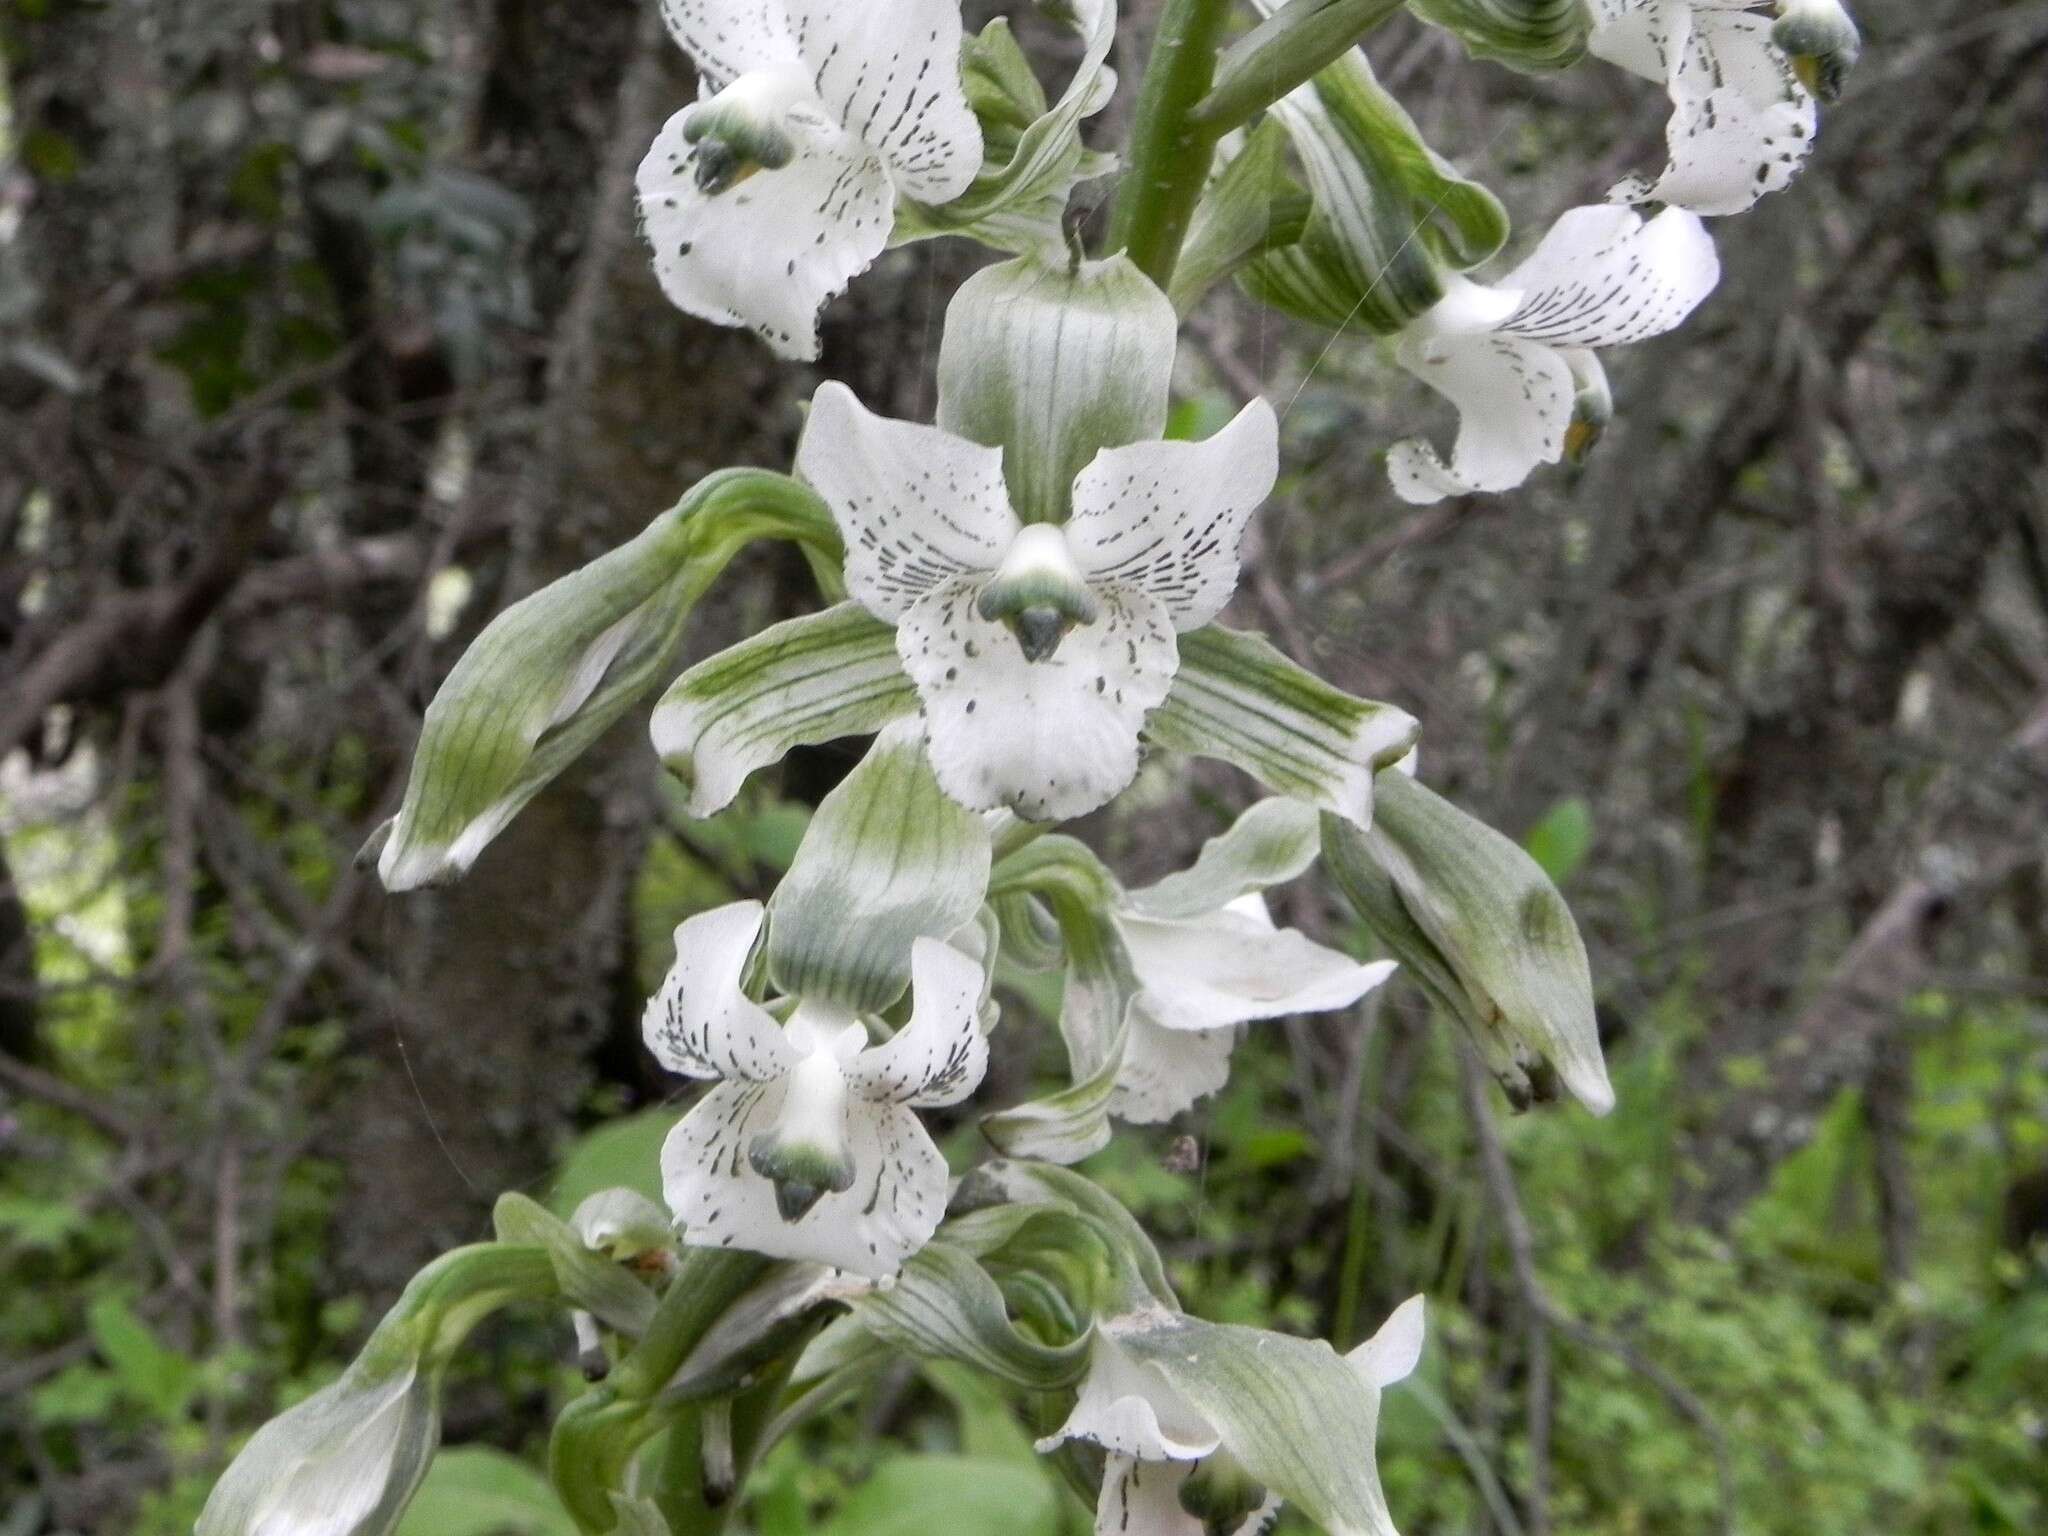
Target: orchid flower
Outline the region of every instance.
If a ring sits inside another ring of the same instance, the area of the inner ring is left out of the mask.
[[[910,967],[914,1009],[908,1023],[886,1043],[870,1046],[868,1025],[854,1009],[824,996],[788,997],[776,1013],[747,997],[741,982],[766,912],[759,902],[742,901],[694,916],[675,929],[677,961],[645,1013],[647,1045],[667,1068],[686,1076],[718,1082],[669,1134],[662,1156],[665,1196],[692,1246],[728,1247],[828,1264],[868,1278],[888,1278],[933,1234],[945,1204],[948,1168],[912,1109],[958,1104],[977,1088],[987,1065],[987,1047],[978,1023],[984,980],[980,966],[937,938],[913,940]]]
[[[1254,1536],[1270,1527],[1285,1496],[1301,1500],[1312,1518],[1339,1536],[1394,1536],[1372,1456],[1380,1393],[1413,1372],[1423,1343],[1424,1305],[1418,1296],[1401,1305],[1374,1337],[1340,1360],[1327,1345],[1195,1320],[1152,1306],[1101,1321],[1095,1330],[1088,1369],[1067,1419],[1037,1446],[1043,1454],[1072,1441],[1094,1446],[1106,1454],[1095,1527],[1100,1536]]]
[[[695,316],[756,331],[780,357],[809,360],[818,353],[817,318],[822,306],[876,259],[890,238],[898,196],[942,204],[966,191],[981,168],[983,138],[960,81],[961,20],[956,0],[872,0],[860,5],[820,5],[811,0],[662,0],[669,31],[697,65],[706,97],[670,118],[639,167],[636,190],[660,285],[672,302]]]
[[[1122,1061],[1108,1107],[1116,1117],[1139,1124],[1166,1121],[1225,1084],[1239,1024],[1285,1016],[1345,1008],[1385,981],[1397,967],[1391,960],[1364,964],[1273,922],[1260,891],[1305,871],[1319,845],[1316,812],[1298,802],[1274,798],[1251,808],[1230,830],[1209,841],[1195,865],[1152,886],[1122,895],[1111,913],[1140,990],[1130,1007]],[[1249,867],[1255,852],[1273,853],[1286,851],[1263,869]]]
[[[1002,451],[932,426],[887,419],[868,412],[845,386],[828,382],[816,396],[795,467],[831,507],[846,540],[848,592],[874,617],[895,624],[897,652],[922,701],[933,768],[947,791],[972,809],[1012,808],[1029,819],[1065,819],[1097,808],[1128,783],[1138,767],[1140,726],[1166,696],[1179,662],[1175,635],[1213,620],[1235,588],[1242,531],[1277,473],[1277,424],[1270,405],[1255,399],[1228,425],[1203,442],[1141,442],[1102,449],[1071,481],[1072,515],[1065,524],[1020,521],[1004,484]]]
[[[1202,442],[1164,441],[1177,325],[1171,302],[1125,256],[1052,265],[1032,256],[981,269],[953,296],[939,353],[936,423],[928,425],[878,417],[836,383],[816,393],[794,467],[838,524],[849,600],[782,622],[683,672],[657,706],[649,726],[657,751],[686,789],[688,814],[705,817],[730,803],[748,774],[799,745],[912,724],[947,795],[971,810],[1008,808],[1037,821],[1079,815],[1103,805],[1135,777],[1141,745],[1223,759],[1283,793],[1368,824],[1374,773],[1412,746],[1418,723],[1402,709],[1342,694],[1258,638],[1212,622],[1236,586],[1240,537],[1277,475],[1277,419],[1259,399]]]
[[[1707,216],[1737,214],[1792,181],[1810,151],[1816,128],[1815,93],[1831,101],[1856,54],[1856,30],[1837,0],[1790,0],[1776,24],[1749,0],[1591,0],[1590,52],[1669,90],[1673,106],[1667,128],[1668,166],[1658,177],[1628,177],[1611,194],[1619,202],[1662,202]]]
[[[1406,501],[1425,504],[1449,495],[1503,491],[1520,485],[1535,466],[1584,453],[1612,410],[1604,370],[1594,350],[1641,340],[1674,328],[1711,292],[1719,277],[1718,254],[1697,215],[1668,207],[1649,221],[1629,208],[1593,204],[1563,214],[1527,259],[1491,287],[1447,273],[1445,299],[1405,328],[1396,342],[1396,360],[1459,407],[1461,428],[1448,464],[1422,439],[1404,440],[1389,450],[1388,468],[1395,490]]]

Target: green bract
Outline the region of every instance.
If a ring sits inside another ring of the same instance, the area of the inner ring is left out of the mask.
[[[456,879],[528,801],[669,671],[679,648],[685,621],[696,600],[738,552],[757,537],[789,538],[836,563],[837,535],[816,496],[787,476],[756,470],[730,470],[711,475],[633,540],[500,613],[464,654],[429,706],[400,813],[384,831],[376,865],[384,885],[394,891]]]
[[[1040,0],[1041,9],[1080,33],[1084,52],[1059,100],[1051,106],[1004,20],[998,18],[969,43],[963,60],[968,99],[981,123],[987,161],[964,193],[938,206],[909,200],[899,204],[893,240],[898,244],[945,235],[967,235],[1003,250],[1053,256],[1064,248],[1061,223],[1073,187],[1114,170],[1115,158],[1090,151],[1080,141],[1079,124],[1106,105],[1115,87],[1115,75],[1104,63],[1115,36],[1116,12],[1111,0]]]
[[[1271,790],[1326,808],[1363,827],[1372,821],[1375,774],[1413,748],[1420,729],[1416,719],[1396,707],[1347,696],[1290,661],[1262,638],[1212,626],[1184,639],[1175,687],[1149,724],[1149,739],[1170,750],[1222,759],[1247,772]]]
[[[1559,69],[1577,62],[1584,52],[1590,20],[1586,0],[1406,0],[1410,10],[1420,18],[1453,34],[1475,58],[1487,59],[1527,71]]]
[[[1555,1097],[1557,1080],[1594,1113],[1605,1114],[1615,1102],[1599,1046],[1589,968],[1577,927],[1561,895],[1533,859],[1517,844],[1451,805],[1406,774],[1396,771],[1381,776],[1378,817],[1368,832],[1325,818],[1325,851],[1333,876],[1360,914],[1427,992],[1463,1025],[1515,1105]]]
[[[1461,176],[1423,141],[1412,119],[1378,83],[1364,54],[1354,48],[1272,108],[1290,136],[1308,178],[1314,206],[1299,240],[1253,260],[1238,276],[1250,296],[1320,325],[1391,335],[1438,304],[1445,292],[1439,269],[1462,271],[1494,256],[1509,235],[1507,215],[1490,191]]]
[[[668,769],[686,785],[690,813],[706,817],[730,803],[752,770],[780,760],[792,748],[876,730],[915,708],[915,693],[896,656],[893,631],[850,602],[823,612],[774,625],[686,671],[659,701],[651,721],[652,738]]]
[[[448,1363],[471,1328],[487,1314],[514,1301],[548,1299],[558,1293],[549,1253],[539,1246],[500,1243],[471,1246],[445,1255],[417,1275],[340,1378],[259,1429],[217,1482],[195,1526],[195,1536],[260,1536],[316,1530],[324,1536],[389,1536],[423,1478],[439,1443],[441,1385]]]

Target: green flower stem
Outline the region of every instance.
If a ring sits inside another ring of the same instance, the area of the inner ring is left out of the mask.
[[[733,1481],[731,1489],[707,1491],[704,1486],[704,1405],[694,1405],[692,1411],[675,1423],[663,1447],[654,1480],[653,1498],[665,1517],[671,1536],[719,1536],[740,1504],[751,1469],[770,1446],[764,1435],[800,1354],[815,1332],[807,1328],[778,1360],[763,1370],[760,1380],[729,1402]]]
[[[641,1340],[597,1389],[571,1402],[556,1420],[549,1448],[549,1475],[564,1506],[582,1533],[603,1533],[616,1524],[610,1494],[623,1489],[627,1472],[641,1445],[695,1412],[693,1405],[662,1403],[658,1395],[704,1333],[739,1295],[770,1267],[770,1261],[757,1255],[709,1249],[688,1249]]]
[[[1349,51],[1366,34],[1403,6],[1404,0],[1293,0],[1224,52],[1219,60],[1215,86],[1189,113],[1191,120],[1219,134],[1239,126]]]
[[[757,1255],[709,1248],[688,1249],[643,1338],[608,1377],[606,1385],[618,1398],[647,1401],[657,1396],[707,1329],[737,1297],[769,1268],[771,1261]]]
[[[1169,0],[1158,29],[1137,104],[1129,152],[1130,167],[1112,218],[1111,249],[1120,248],[1163,291],[1169,282],[1221,136],[1220,129],[1193,120],[1191,113],[1212,87],[1218,52],[1230,10],[1229,0]]]
[[[549,1445],[549,1474],[558,1496],[580,1532],[593,1536],[612,1530],[617,1521],[610,1495],[624,1488],[628,1470],[639,1449],[688,1410],[642,1399],[622,1398],[607,1385],[571,1402],[556,1419]]]

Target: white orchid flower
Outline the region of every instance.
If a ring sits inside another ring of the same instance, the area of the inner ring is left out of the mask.
[[[1035,820],[1068,818],[1096,809],[1129,783],[1138,768],[1140,726],[1166,696],[1178,666],[1177,634],[1213,620],[1235,588],[1242,531],[1277,475],[1277,424],[1270,406],[1258,399],[1204,442],[1138,442],[1103,449],[1071,479],[1071,517],[1063,524],[1019,521],[1005,486],[1003,451],[931,426],[882,418],[866,410],[847,388],[832,382],[818,390],[795,469],[829,504],[846,540],[848,592],[872,615],[895,625],[897,652],[921,699],[932,766],[946,791],[971,809],[1007,807]]]
[[[1584,452],[1611,408],[1604,371],[1594,350],[1643,340],[1674,328],[1712,291],[1719,277],[1718,255],[1698,216],[1672,207],[1648,220],[1625,206],[1595,205],[1572,209],[1559,218],[1529,257],[1494,286],[1447,274],[1447,297],[1401,332],[1394,354],[1401,365],[1457,405],[1460,429],[1449,463],[1422,439],[1404,440],[1388,451],[1388,470],[1397,494],[1411,503],[1429,503],[1450,495],[1505,491],[1521,484],[1537,465]]]
[[[1339,1360],[1324,1344],[1216,1325],[1151,1308],[1102,1320],[1096,1328],[1088,1369],[1066,1421],[1036,1446],[1043,1454],[1073,1440],[1107,1453],[1095,1520],[1098,1536],[1256,1536],[1270,1527],[1286,1495],[1316,1503],[1309,1515],[1340,1536],[1395,1536],[1372,1460],[1380,1392],[1413,1373],[1424,1339],[1424,1303],[1418,1296],[1399,1306],[1373,1338]]]
[[[1208,911],[1176,898],[1171,883],[1129,895],[1113,915],[1141,989],[1130,1009],[1122,1063],[1110,1101],[1111,1114],[1136,1124],[1166,1121],[1225,1085],[1240,1023],[1345,1008],[1385,981],[1397,968],[1392,960],[1362,964],[1293,930],[1276,927],[1259,893],[1246,893]]]
[[[957,0],[876,0],[833,6],[806,0],[662,0],[668,28],[697,66],[707,96],[669,119],[638,169],[639,204],[657,275],[669,300],[696,317],[755,330],[782,358],[815,358],[819,310],[880,254],[890,237],[898,196],[942,204],[965,192],[982,166],[982,137],[959,78],[962,29]]]
[[[854,1009],[822,997],[792,997],[784,1021],[744,994],[741,981],[766,911],[750,900],[696,915],[676,929],[677,961],[644,1015],[646,1044],[670,1071],[718,1082],[670,1133],[662,1154],[664,1194],[690,1245],[728,1247],[831,1265],[871,1279],[888,1278],[932,1236],[944,1208],[948,1176],[946,1163],[912,1109],[958,1104],[976,1089],[987,1066],[987,1047],[977,1022],[984,988],[981,967],[939,939],[916,938],[911,949],[912,1018],[890,1041],[870,1047],[868,1027]]]
[[[1611,194],[1620,202],[1658,201],[1708,216],[1736,214],[1793,180],[1810,151],[1816,127],[1815,93],[1831,100],[1856,52],[1856,30],[1837,0],[1789,0],[1776,24],[1750,0],[1591,0],[1592,28],[1587,42],[1590,52],[1667,89],[1673,104],[1667,127],[1668,165],[1658,177],[1630,177]]]

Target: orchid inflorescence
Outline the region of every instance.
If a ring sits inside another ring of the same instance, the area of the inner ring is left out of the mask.
[[[656,136],[636,183],[656,277],[680,309],[757,333],[780,357],[815,358],[820,310],[894,243],[961,236],[1003,252],[950,299],[932,423],[877,416],[838,382],[816,389],[792,468],[714,473],[633,540],[501,613],[460,660],[430,708],[401,810],[367,851],[391,891],[456,880],[527,801],[635,702],[665,683],[650,730],[688,816],[709,817],[796,746],[871,736],[865,758],[823,802],[773,896],[689,915],[644,1030],[661,1065],[706,1087],[670,1133],[658,1172],[667,1210],[629,1189],[600,1193],[565,1221],[517,1194],[499,1201],[496,1236],[424,1270],[341,1380],[263,1429],[223,1477],[198,1527],[205,1536],[367,1536],[392,1530],[433,1457],[444,1369],[477,1318],[519,1299],[566,1307],[599,1381],[558,1418],[549,1471],[579,1530],[669,1533],[718,1529],[747,1467],[776,1439],[904,1354],[966,1362],[1049,1406],[1038,1447],[1097,1505],[1099,1530],[1151,1535],[1264,1530],[1284,1500],[1332,1532],[1391,1533],[1372,1453],[1380,1394],[1414,1369],[1423,1344],[1420,1297],[1357,1350],[1188,1317],[1138,1222],[1074,1168],[1124,1125],[1169,1122],[1224,1085],[1242,1025],[1351,1006],[1400,968],[1469,1039],[1517,1108],[1568,1094],[1597,1114],[1612,1108],[1583,943],[1558,892],[1529,856],[1415,777],[1416,720],[1398,707],[1348,696],[1221,617],[1236,587],[1244,533],[1279,477],[1279,422],[1261,399],[1200,441],[1167,436],[1179,319],[1218,281],[1316,325],[1383,338],[1390,359],[1456,405],[1461,423],[1448,455],[1418,436],[1388,448],[1391,488],[1406,502],[1513,489],[1539,465],[1589,452],[1614,407],[1598,352],[1675,328],[1712,292],[1720,270],[1709,226],[1791,181],[1859,47],[1836,0],[1410,0],[1476,57],[1540,71],[1594,55],[1669,91],[1668,163],[1558,217],[1515,267],[1479,278],[1510,237],[1501,203],[1429,146],[1355,45],[1395,0],[1166,1],[1123,165],[1080,137],[1113,90],[1111,0],[1040,0],[1078,39],[1078,58],[1055,97],[1003,20],[967,35],[954,0],[661,0],[702,89]],[[1149,757],[1212,756],[1270,789],[1180,872],[1133,890],[1060,823],[1111,803]],[[919,1111],[969,1105],[983,1086],[1002,982],[1054,970],[1067,1085],[978,1115],[991,1155],[954,1175]],[[761,536],[797,543],[829,601],[676,673],[686,615],[735,553]],[[1389,957],[1366,963],[1274,922],[1263,896],[1322,862]],[[1089,255],[1068,212],[1076,187],[1122,171],[1101,249]]]

